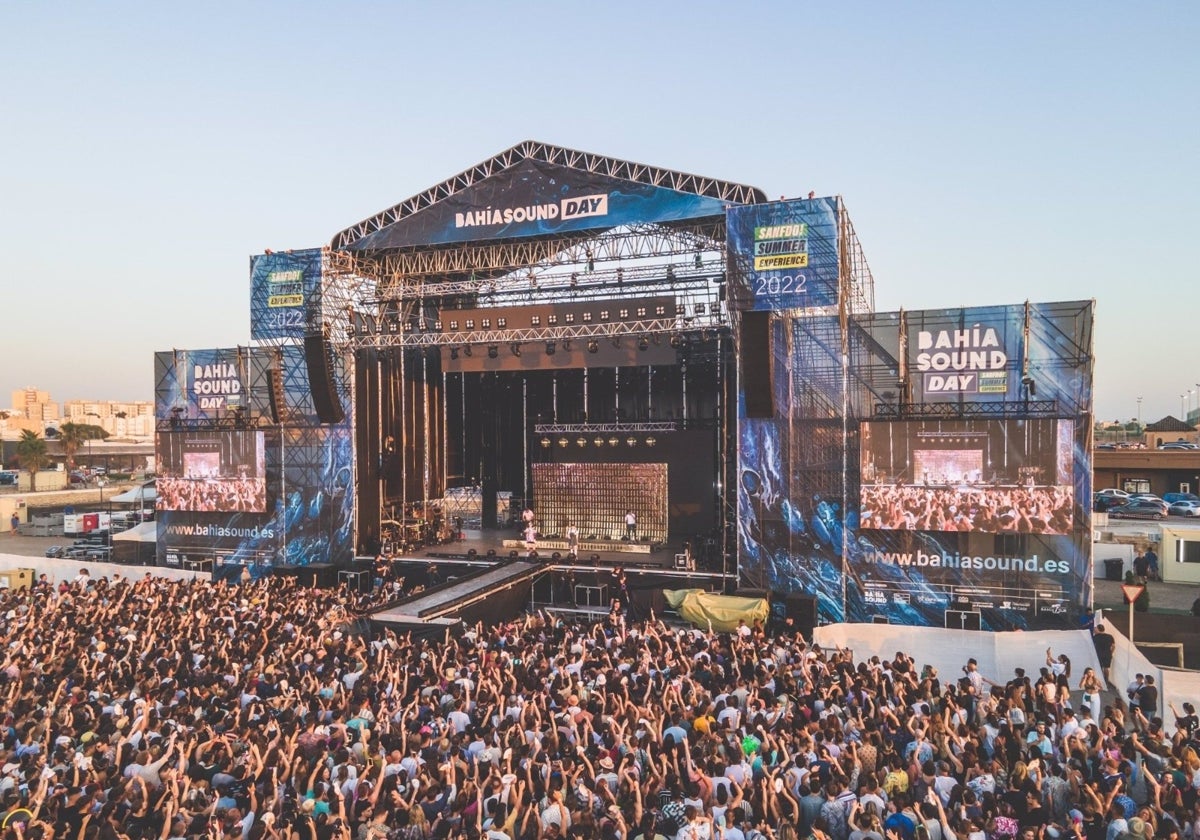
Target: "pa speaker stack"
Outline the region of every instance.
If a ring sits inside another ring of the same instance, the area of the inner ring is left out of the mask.
[[[318,419],[322,424],[336,424],[342,422],[345,416],[343,407],[337,393],[333,353],[326,336],[322,333],[306,335],[304,340],[306,365],[309,379],[309,385]]]

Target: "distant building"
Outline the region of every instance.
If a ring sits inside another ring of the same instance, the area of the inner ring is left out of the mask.
[[[51,422],[59,419],[59,405],[52,401],[49,393],[30,387],[12,392],[11,410],[14,414],[34,422]]]
[[[1143,441],[1148,448],[1153,449],[1168,443],[1177,442],[1200,443],[1200,433],[1195,426],[1169,415],[1156,422],[1149,424],[1144,428]]]

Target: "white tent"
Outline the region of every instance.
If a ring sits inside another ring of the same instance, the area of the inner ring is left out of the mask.
[[[157,539],[157,523],[153,521],[141,523],[128,530],[117,533],[112,536],[113,542],[124,541],[135,541],[141,543],[155,543]]]
[[[141,486],[133,488],[125,492],[112,497],[109,501],[116,504],[122,504],[153,503],[157,498],[157,494],[154,482],[151,482]]]

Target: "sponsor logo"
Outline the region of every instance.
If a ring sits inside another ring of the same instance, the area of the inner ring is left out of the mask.
[[[598,194],[562,200],[561,205],[561,216],[563,220],[597,216],[604,216],[608,214],[608,194]]]
[[[267,274],[267,282],[272,284],[291,283],[300,283],[303,279],[303,271],[300,269],[291,269],[293,270],[274,271]]]
[[[754,228],[754,271],[770,271],[808,268],[807,238],[808,226],[804,223],[759,226]]]
[[[303,294],[287,294],[285,295],[272,295],[268,297],[268,308],[295,307],[302,306],[304,302]]]

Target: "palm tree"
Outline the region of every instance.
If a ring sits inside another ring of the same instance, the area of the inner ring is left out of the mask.
[[[50,462],[46,441],[33,430],[23,430],[17,445],[17,452],[21,467],[31,474],[31,490],[36,490],[36,473]]]
[[[91,439],[86,433],[86,425],[67,422],[60,426],[60,442],[67,459],[68,469],[74,469],[76,465],[75,455],[86,442]]]

